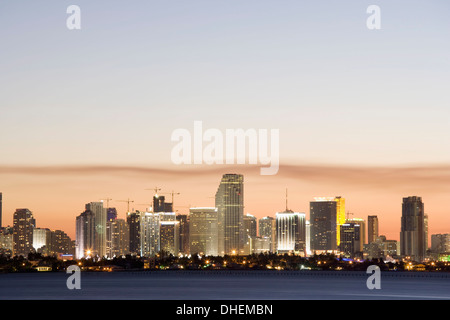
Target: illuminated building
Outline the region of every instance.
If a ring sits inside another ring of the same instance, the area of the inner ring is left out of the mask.
[[[340,243],[340,225],[345,224],[345,199],[341,197],[316,197],[310,204],[310,221],[311,243],[311,251],[334,251],[338,250]]]
[[[141,253],[141,242],[140,238],[141,234],[140,227],[141,229],[141,213],[138,211],[135,212],[127,213],[127,222],[129,230],[129,250],[132,255],[140,255]]]
[[[305,213],[294,212],[290,210],[285,211],[276,213],[276,226],[277,248],[277,253],[294,253],[298,254],[305,253],[306,247],[306,217]]]
[[[251,237],[250,240],[250,252],[251,254],[255,254],[266,253],[271,252],[271,239],[268,237]]]
[[[160,215],[156,213],[147,212],[141,213],[140,218],[140,256],[145,257],[152,257],[156,255],[160,250]]]
[[[92,256],[105,257],[106,255],[106,233],[107,211],[103,206],[103,202],[91,202],[86,205],[86,210],[93,212],[94,222],[94,244],[92,252]]]
[[[244,254],[248,255],[252,253],[251,250],[251,239],[256,237],[257,235],[257,221],[256,217],[248,213],[246,214],[245,214],[243,219],[244,229]]]
[[[111,257],[115,257],[124,256],[128,254],[130,250],[129,249],[130,240],[128,222],[123,219],[115,219],[111,224]]]
[[[306,228],[305,226],[306,234],[306,254],[308,257],[311,253],[311,234],[310,222],[308,219],[306,222]]]
[[[275,253],[276,251],[276,222],[275,218],[267,216],[267,217],[260,218],[258,222],[259,226],[259,236],[264,238],[266,237],[270,239],[270,247],[269,251]]]
[[[46,228],[34,228],[33,231],[33,247],[36,251],[40,253],[47,254],[50,249],[51,239],[51,230]]]
[[[439,254],[450,253],[450,234],[434,234],[432,235],[431,236],[431,251],[434,253]]]
[[[185,254],[189,254],[190,250],[189,249],[189,216],[185,214],[177,214],[176,216],[176,220],[179,221],[180,225],[179,230],[180,230],[179,235],[179,247],[180,253]]]
[[[11,227],[3,227],[1,228],[0,229],[0,255],[11,256],[13,255],[14,246],[13,243],[13,228]]]
[[[364,258],[366,259],[394,257],[397,257],[399,252],[398,247],[398,241],[394,240],[387,240],[385,236],[381,235],[372,242],[364,245]]]
[[[0,192],[0,228],[2,228],[2,192]]]
[[[218,256],[218,212],[217,208],[209,207],[198,207],[196,208],[190,208],[189,221],[189,233],[190,253],[213,256]]]
[[[244,195],[243,182],[244,178],[243,175],[237,174],[224,174],[222,178],[215,197],[215,206],[218,210],[219,246],[219,255],[232,254],[242,254],[244,249],[243,210],[243,201]]]
[[[171,254],[175,256],[179,254],[179,221],[160,221],[160,250]]]
[[[15,255],[19,255],[26,256],[32,251],[33,247],[33,230],[35,227],[35,219],[34,219],[31,211],[27,209],[17,209],[13,216],[13,231],[14,253]]]
[[[425,251],[429,248],[428,245],[428,215],[426,214],[424,214],[424,230],[425,236],[424,234],[425,240]]]
[[[70,238],[64,231],[60,230],[52,230],[50,233],[50,243],[49,254],[52,255],[73,255],[75,250],[73,242]]]
[[[340,229],[341,239],[339,249],[346,257],[354,257],[358,253],[362,255],[363,247],[361,234],[363,227],[359,223],[355,222],[348,222],[340,225]]]
[[[412,196],[412,197],[403,198],[401,223],[400,242],[401,255],[404,257],[409,256],[411,259],[419,262],[423,260],[425,256],[426,246],[426,232],[424,212],[424,205],[421,197]]]
[[[360,231],[360,239],[359,244],[360,244],[359,248],[356,248],[357,252],[362,252],[363,250],[363,245],[365,244],[366,234],[366,223],[364,219],[360,218],[354,218],[350,219],[346,219],[346,223],[352,223],[359,224],[360,226],[359,233]]]
[[[174,212],[155,212],[153,213],[158,213],[160,217],[160,221],[172,221],[172,222],[176,221],[176,213]]]
[[[84,212],[79,215],[76,219],[76,230],[75,253],[76,259],[85,258],[92,255],[94,246],[94,239],[95,227],[94,216],[93,212],[89,210],[85,210]]]
[[[374,242],[375,240],[379,235],[379,226],[378,217],[375,215],[370,215],[372,216],[368,216],[368,243]]]
[[[165,202],[165,198],[164,196],[160,196],[156,194],[153,198],[153,211],[154,213],[165,212],[172,212],[173,210],[173,204],[171,203]]]

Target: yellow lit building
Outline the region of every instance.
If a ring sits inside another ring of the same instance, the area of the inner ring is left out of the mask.
[[[339,247],[341,238],[340,231],[340,226],[346,223],[345,214],[345,199],[339,196],[334,198],[334,201],[336,201],[336,225],[337,229],[336,232],[336,242],[338,247]]]

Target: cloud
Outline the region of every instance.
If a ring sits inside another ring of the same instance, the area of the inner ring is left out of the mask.
[[[343,186],[359,186],[388,189],[397,188],[412,188],[431,191],[444,191],[450,189],[450,165],[392,166],[351,166],[337,165],[285,164],[280,166],[279,173],[275,176],[259,176],[259,166],[241,165],[186,166],[158,167],[102,165],[70,166],[0,166],[0,175],[31,175],[54,176],[73,176],[104,175],[122,177],[162,178],[169,179],[191,179],[204,177],[219,176],[225,173],[241,173],[258,181],[272,183],[276,178],[291,179],[301,182],[327,184],[339,184]]]

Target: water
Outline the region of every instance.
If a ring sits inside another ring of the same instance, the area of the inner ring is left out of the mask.
[[[183,300],[299,300],[322,299],[331,300],[374,299],[390,300],[395,299],[450,299],[450,274],[430,273],[411,273],[389,272],[381,273],[381,290],[369,290],[366,285],[369,275],[363,272],[334,272],[318,271],[298,272],[276,271],[211,271],[207,272],[187,271],[168,271],[164,272],[139,272],[81,273],[81,290],[68,290],[65,282],[70,275],[62,273],[0,274],[0,300],[19,299],[57,300],[62,299],[67,300],[90,299],[103,300]]]

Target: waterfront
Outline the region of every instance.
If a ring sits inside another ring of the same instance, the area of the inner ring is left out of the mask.
[[[364,272],[290,271],[214,271],[208,272],[186,271],[144,272],[81,272],[81,290],[69,290],[66,286],[66,280],[71,275],[60,272],[24,273],[0,274],[0,300],[7,300],[114,300],[258,300],[334,300],[379,299],[383,300],[402,299],[450,299],[450,273],[402,272],[384,272],[381,276],[381,289],[369,290],[366,285],[369,275]]]

